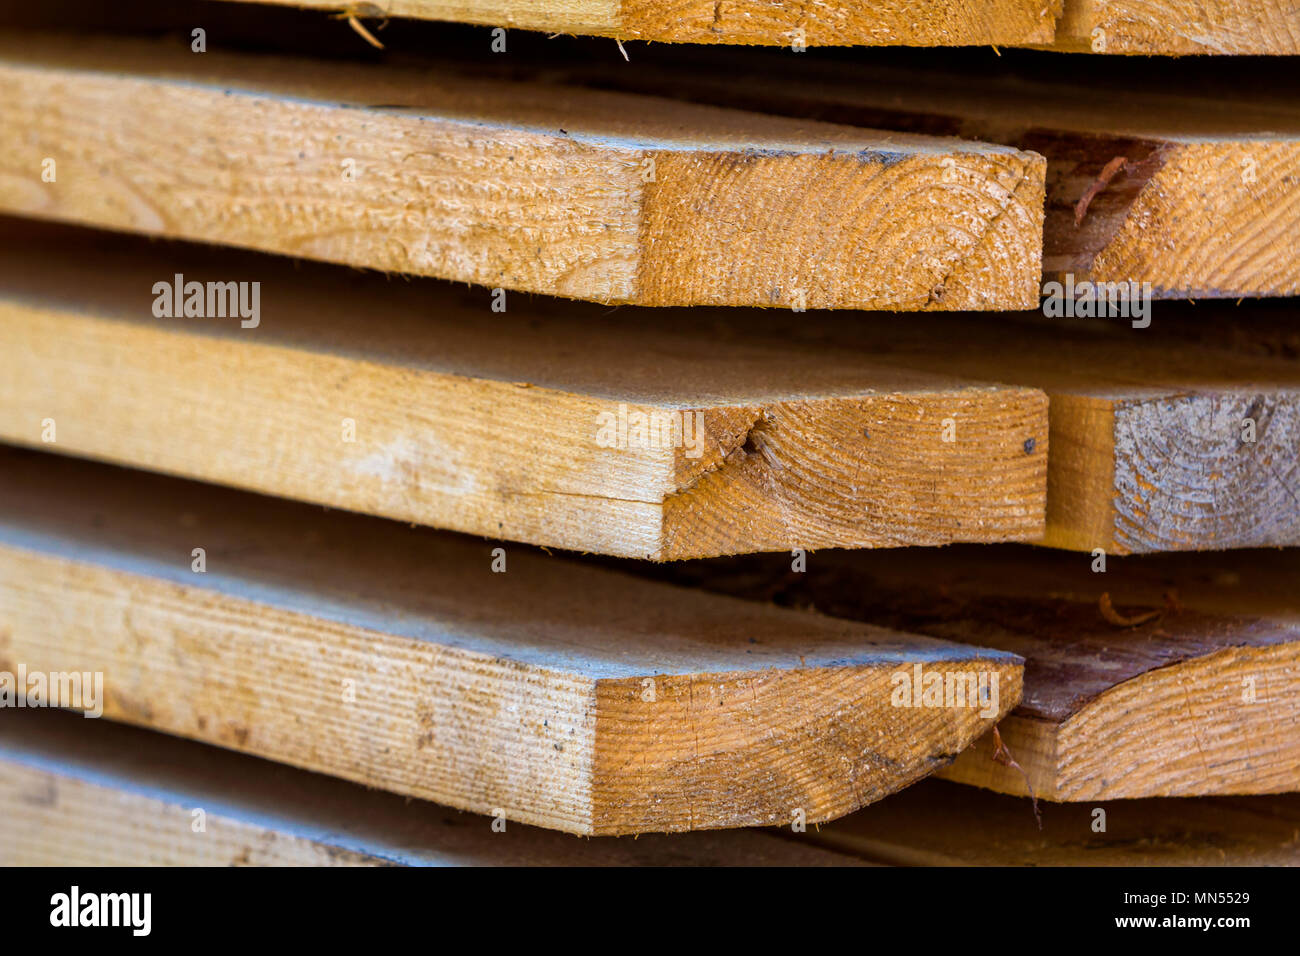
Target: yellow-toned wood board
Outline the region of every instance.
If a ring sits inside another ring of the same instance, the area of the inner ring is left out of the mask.
[[[721,311],[624,311],[511,296],[496,313],[496,297],[432,282],[404,283],[258,255],[129,241],[123,237],[11,221],[0,227],[0,439],[449,529],[578,550],[660,560],[796,547],[869,546],[1034,539],[1044,532],[1048,402],[1040,391],[885,366],[832,348],[798,346],[780,331],[742,341],[717,341],[708,330]],[[185,307],[190,282],[205,318],[155,316]],[[255,318],[241,319],[230,299],[243,288],[245,311]]]
[[[573,833],[609,835],[820,821],[842,815],[936,770],[983,733],[1020,698],[1021,660],[1011,655],[672,588],[530,552],[270,499],[52,456],[10,450],[0,466],[0,670],[12,674],[88,674],[93,699],[59,703],[439,803]],[[937,707],[894,704],[895,677],[919,666],[963,680],[962,691]]]
[[[645,41],[789,46],[868,45],[946,46],[980,44],[1023,44],[1047,42],[1055,37],[1055,22],[1062,0],[975,0],[958,4],[918,0],[885,0],[869,3],[835,0],[813,6],[798,6],[751,0],[669,2],[665,0],[541,0],[524,4],[502,0],[380,0],[359,4],[327,0],[271,0],[288,6],[350,12],[367,18],[406,17],[560,33],[582,34]]]
[[[857,858],[745,830],[587,840],[506,821],[504,829],[491,818],[459,813],[273,763],[147,731],[59,712],[20,710],[0,718],[0,866],[866,866]]]
[[[753,0],[666,2],[662,0],[578,0],[521,4],[500,0],[269,0],[195,4],[164,0],[138,0],[110,12],[92,0],[44,0],[0,15],[5,23],[25,26],[74,25],[81,29],[152,31],[201,23],[218,37],[289,34],[321,51],[390,49],[412,31],[449,21],[492,28],[544,31],[553,39],[561,34],[645,41],[624,47],[624,54],[639,65],[652,45],[665,48],[678,44],[746,45],[795,51],[827,46],[980,47],[1018,45],[1059,52],[1183,57],[1189,55],[1293,55],[1300,51],[1300,13],[1289,0],[1055,0],[1034,4],[1018,0],[979,0],[962,3],[904,0],[868,4],[837,0],[804,7]],[[484,51],[515,52],[519,35],[501,36],[483,29],[479,43]],[[1109,64],[1066,62],[1056,68],[1101,73]]]
[[[8,145],[0,153],[0,210],[103,227],[234,245],[346,264],[609,303],[947,310],[1023,308],[1037,303],[1046,161],[1036,154],[963,140],[839,127],[586,89],[467,77],[456,72],[211,51],[197,55],[174,43],[5,31],[0,37],[0,123]]]
[[[1158,55],[1212,54],[1221,55],[1292,55],[1300,53],[1300,8],[1290,0],[1065,0],[1051,48],[1068,52]]]
[[[1132,800],[1095,804],[1041,805],[1043,828],[1039,830],[1029,800],[962,788],[944,781],[926,781],[852,816],[791,839],[899,866],[1122,866],[1127,867],[1300,866],[1300,795]]]
[[[1135,88],[1128,81],[1094,82],[1075,71],[1052,75],[1042,69],[989,76],[973,63],[965,69],[815,62],[791,72],[747,57],[686,55],[633,64],[558,66],[534,61],[533,72],[551,79],[854,126],[989,139],[1048,157],[1043,256],[1044,279],[1057,282],[1147,283],[1157,299],[1300,295],[1300,192],[1294,182],[1300,162],[1300,104],[1294,98],[1259,96],[1255,90],[1228,85],[1211,95],[1179,92],[1185,77],[1152,69],[1151,86]]]
[[[372,3],[348,4],[335,0],[271,0],[287,6],[349,11],[375,19],[398,16],[662,42],[792,46],[797,40],[809,46],[860,45],[950,46],[959,45],[1026,45],[1067,52],[1158,55],[1271,55],[1300,53],[1300,13],[1290,0],[1056,0],[1035,4],[1009,0],[986,0],[974,5],[902,0],[854,5],[840,0],[810,8],[750,1],[667,3],[662,0],[576,0],[572,2],[529,4],[526,10],[504,0],[378,0]]]
[[[750,597],[1016,653],[1026,660],[1025,691],[1019,707],[999,725],[999,738],[1016,763],[994,758],[998,742],[990,735],[939,773],[952,780],[1053,801],[1088,801],[1165,796],[1260,794],[1300,791],[1300,598],[1293,583],[1300,575],[1300,559],[1291,551],[1238,551],[1228,555],[1169,555],[1112,559],[1103,566],[1090,556],[1019,548],[960,548],[928,552],[894,551],[885,562],[867,553],[830,552],[808,556],[806,573],[790,573],[788,564],[774,559],[697,563],[674,570],[671,579],[738,596]]]
[[[1288,303],[1269,304],[1157,303],[1141,318],[1061,320],[1027,313],[996,318],[934,316],[918,326],[869,317],[812,316],[783,330],[791,344],[817,345],[851,361],[853,355],[930,374],[977,375],[983,380],[1042,389],[1050,400],[1046,545],[1115,554],[1300,545],[1300,370],[1285,327],[1297,314]],[[774,315],[720,318],[716,334],[741,339],[783,331]]]

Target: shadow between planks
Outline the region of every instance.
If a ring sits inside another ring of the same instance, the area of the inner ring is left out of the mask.
[[[1300,795],[1129,800],[1097,803],[1042,805],[1042,830],[1037,825],[1030,801],[962,787],[946,781],[926,780],[863,811],[807,833],[803,842],[892,865],[911,866],[1171,867],[1264,866],[1300,866]]]

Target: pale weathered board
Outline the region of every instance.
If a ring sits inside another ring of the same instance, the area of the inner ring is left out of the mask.
[[[806,573],[790,574],[788,564],[771,559],[693,564],[674,571],[671,578],[733,595],[762,599],[1016,653],[1027,660],[1022,702],[998,729],[1017,766],[993,758],[997,743],[990,734],[940,773],[947,778],[1010,793],[1057,801],[1089,801],[1143,797],[1300,792],[1300,590],[1300,554],[1292,550],[1111,559],[1102,573],[1092,556],[1026,549],[962,547],[935,552],[901,551],[888,555],[828,553],[809,556]]]
[[[1052,49],[1073,52],[1172,55],[1199,54],[1238,55],[1292,55],[1300,53],[1300,6],[1292,0],[1065,0]]]
[[[0,722],[0,866],[866,866],[857,858],[745,830],[587,840],[510,822],[493,830],[493,818],[459,813],[269,762],[147,731],[59,712],[24,710],[7,713]]]
[[[790,5],[762,0],[535,0],[523,4],[509,0],[375,0],[357,4],[338,0],[270,0],[288,6],[346,11],[365,18],[406,17],[643,41],[790,46],[869,45],[946,46],[977,44],[1030,44],[1051,41],[1055,35],[1055,17],[1060,11],[1061,0],[970,0],[958,4],[919,0],[831,0],[813,5]]]
[[[895,865],[916,866],[1122,866],[1127,867],[1300,866],[1300,795],[1131,800],[1108,803],[1040,805],[1043,827],[1039,829],[1029,800],[958,787],[943,781],[926,781],[845,819],[800,835],[803,842]],[[1013,921],[1014,911],[1004,914]]]
[[[1050,281],[1149,283],[1157,299],[1300,295],[1300,191],[1295,185],[1300,163],[1300,101],[1284,95],[1261,96],[1254,90],[1225,83],[1212,94],[1179,93],[1187,77],[1152,67],[1150,86],[1136,86],[1132,78],[1102,83],[1077,70],[988,76],[974,63],[963,72],[940,66],[913,67],[815,62],[787,71],[737,56],[682,56],[641,62],[570,66],[534,61],[533,70],[552,79],[855,126],[987,139],[1046,155],[1048,162],[1043,258],[1044,278]]]
[[[1008,309],[1037,302],[1046,162],[1037,154],[963,140],[839,127],[574,87],[467,77],[454,72],[222,52],[193,53],[179,44],[5,31],[0,37],[0,210],[84,224],[241,246],[347,264],[610,303],[888,309]]]
[[[814,316],[784,330],[792,344],[818,345],[851,362],[853,356],[933,374],[967,375],[1046,391],[1050,401],[1046,545],[1115,554],[1300,545],[1300,367],[1284,329],[1296,326],[1296,308],[1287,302],[1261,304],[1156,303],[1142,319],[1052,319],[1026,314],[990,318],[933,316],[920,325],[870,317]],[[781,327],[774,316],[749,314],[728,318],[723,328],[737,336],[776,333]],[[1131,327],[1149,319],[1150,327]]]
[[[488,543],[55,456],[9,451],[0,472],[0,672],[102,672],[104,715],[452,806],[574,833],[609,834],[690,830],[832,819],[931,773],[983,733],[1020,698],[1021,660],[1011,655],[654,584],[519,549],[497,551]],[[936,707],[894,705],[894,676],[917,667],[982,680],[985,696]]]
[[[0,439],[475,534],[601,553],[661,560],[776,549],[1027,540],[1043,534],[1048,424],[1046,397],[1037,390],[898,369],[831,347],[793,345],[781,329],[739,340],[712,337],[709,325],[730,311],[624,311],[510,296],[504,313],[493,311],[494,296],[431,282],[405,283],[254,254],[151,243],[103,234],[9,222],[0,228]],[[155,317],[156,298],[173,299],[177,273],[188,282],[260,282],[258,319]]]

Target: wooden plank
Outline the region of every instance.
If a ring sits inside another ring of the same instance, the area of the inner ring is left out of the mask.
[[[1052,48],[1069,52],[1176,55],[1197,54],[1236,55],[1280,55],[1300,53],[1300,9],[1291,0],[1065,0]]]
[[[497,556],[489,545],[349,515],[49,456],[9,452],[0,471],[0,672],[103,672],[104,715],[448,805],[578,834],[623,834],[787,823],[799,809],[812,821],[837,817],[931,772],[987,729],[1019,699],[1021,662],[1010,655],[698,594],[515,549]],[[983,678],[990,700],[936,707],[893,706],[893,674],[915,666]],[[195,573],[195,548],[204,548],[205,571]]]
[[[380,54],[380,50],[333,10],[352,12],[384,50],[402,49],[412,34],[428,49],[450,35],[446,21],[547,31],[553,59],[559,34],[582,34],[648,41],[623,50],[638,70],[655,51],[673,48],[676,42],[721,45],[742,44],[769,48],[793,46],[801,27],[808,48],[843,46],[964,46],[989,50],[1016,44],[1059,52],[1156,55],[1283,55],[1300,53],[1300,15],[1287,0],[1055,0],[1034,6],[1015,0],[981,0],[960,6],[912,0],[866,5],[837,0],[799,9],[742,0],[723,6],[695,3],[673,7],[674,22],[660,24],[660,36],[615,29],[572,29],[529,26],[547,14],[534,2],[525,11],[507,0],[494,0],[499,12],[489,15],[481,0],[389,0],[372,4],[325,0],[276,0],[203,3],[200,17],[189,5],[159,0],[135,0],[127,7],[111,11],[89,0],[43,0],[42,4],[0,12],[0,22],[24,27],[59,28],[74,23],[79,30],[149,33],[171,28],[187,35],[198,20],[225,44],[233,35],[280,47],[294,44],[311,53]],[[1090,70],[1101,81],[1125,58],[1111,55],[1108,62],[1042,62],[1054,71]],[[446,42],[487,52],[492,48],[493,34],[465,27]],[[663,7],[661,0],[632,0],[617,7],[621,16],[636,16],[647,3]],[[537,34],[509,33],[506,47],[512,57]],[[583,40],[594,56],[620,53]],[[1170,63],[1141,64],[1153,79]],[[1242,63],[1233,63],[1233,85],[1239,80]],[[969,51],[948,49],[944,62]],[[779,72],[797,76],[786,60]],[[442,9],[443,15],[432,18],[424,9]]]
[[[1175,316],[1166,316],[1167,327],[1133,330],[1121,322],[1086,322],[1068,331],[1050,322],[934,329],[944,344],[942,360],[935,350],[913,367],[935,366],[956,374],[978,367],[987,378],[1043,388],[1049,394],[1051,430],[1046,545],[1084,551],[1102,549],[1111,554],[1300,545],[1300,457],[1300,365],[1288,360],[1243,355],[1231,350],[1186,343]],[[1252,309],[1223,306],[1212,311],[1213,320],[1249,330]],[[1015,340],[1015,351],[992,358],[980,349]],[[873,351],[882,360],[889,352]]]
[[[807,123],[598,91],[463,76],[458,73],[211,51],[199,56],[173,43],[7,32],[0,36],[0,124],[11,147],[0,151],[0,210],[106,227],[241,246],[353,265],[610,303],[891,309],[1007,309],[1037,302],[1045,167],[1042,157],[1001,146]]]
[[[432,283],[402,284],[254,255],[129,243],[121,237],[10,223],[0,263],[0,436],[5,440],[491,537],[656,560],[797,547],[866,546],[1031,539],[1042,535],[1046,476],[1047,401],[1039,391],[892,368],[829,348],[793,346],[781,331],[722,342],[706,330],[721,312],[610,313],[596,307],[510,299],[506,313],[492,312],[493,297]],[[188,282],[260,282],[260,313],[255,329],[234,318],[156,318],[156,282],[173,289],[177,273]],[[980,493],[988,480],[1000,483],[996,497]]]
[[[1049,42],[1055,35],[1054,4],[1019,0],[977,0],[956,5],[938,4],[922,0],[889,0],[867,4],[838,0],[800,8],[754,0],[670,2],[666,0],[549,0],[524,4],[507,0],[384,0],[376,4],[351,4],[337,0],[270,0],[288,6],[329,10],[345,10],[371,17],[406,17],[643,41],[790,46],[799,38],[807,45],[872,45],[942,46]]]
[[[246,756],[134,728],[59,713],[24,710],[7,714],[0,724],[0,866],[389,866],[866,866],[857,858],[745,830],[643,836],[637,839],[584,840],[514,823],[494,832],[491,818],[466,815]]]
[[[1048,801],[1089,801],[1167,796],[1300,792],[1300,598],[1293,583],[1300,574],[1300,556],[1291,550],[1113,559],[1102,573],[1094,573],[1092,558],[1025,549],[966,547],[935,552],[895,551],[886,561],[868,554],[823,553],[809,558],[807,574],[794,574],[772,560],[684,566],[671,579],[734,595],[752,597],[1016,653],[1026,659],[1025,690],[1019,707],[999,725],[1000,738],[1019,766],[993,759],[997,742],[989,735],[939,773],[949,779],[1022,796],[1030,791]]]
[[[554,79],[848,125],[990,139],[1048,157],[1043,265],[1047,281],[1150,283],[1157,299],[1300,295],[1300,258],[1294,254],[1300,230],[1300,192],[1294,188],[1294,171],[1300,164],[1300,107],[1294,95],[1263,95],[1245,84],[1194,95],[1166,92],[1195,86],[1171,69],[1139,78],[1131,70],[1108,82],[1105,76],[1071,79],[1041,67],[1002,72],[972,62],[965,71],[812,61],[796,72],[774,69],[775,64],[737,56],[661,55],[657,60],[625,66],[553,67],[534,62],[534,69]]]
[[[1295,306],[1166,303],[1156,307],[1151,327],[1134,329],[1127,319],[1049,319],[1027,314],[990,319],[931,316],[922,327],[862,317],[813,316],[786,331],[793,343],[816,344],[850,362],[854,355],[921,372],[970,376],[1044,390],[1050,402],[1046,545],[1074,550],[1118,554],[1300,545],[1300,368],[1287,325],[1295,327]],[[719,327],[719,333],[761,335],[777,329],[777,317],[745,315]]]
[[[921,866],[1300,866],[1300,796],[1127,800],[1099,807],[1083,804],[1042,806],[1043,830],[1039,830],[1028,800],[959,788],[943,781],[925,781],[866,810],[804,835],[808,843],[896,865]],[[1105,832],[1095,830],[1097,809],[1105,810]]]

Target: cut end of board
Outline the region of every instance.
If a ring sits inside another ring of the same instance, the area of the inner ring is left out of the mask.
[[[0,209],[41,218],[308,257],[322,261],[610,304],[959,311],[1034,308],[1038,301],[1047,161],[1037,153],[967,140],[858,129],[598,90],[385,65],[375,66],[213,51],[200,58],[170,44],[0,32],[0,123],[27,145],[13,155],[0,155]],[[87,154],[107,157],[83,172],[42,181],[40,158]],[[219,154],[195,146],[216,134],[228,144]],[[154,127],[158,114],[173,118],[166,137]]]
[[[984,728],[994,725],[1020,695],[1021,667],[1016,657],[999,654],[933,661],[916,669],[899,661],[869,665],[661,678],[655,682],[658,703],[646,705],[646,678],[602,682],[597,690],[595,778],[606,782],[592,790],[594,834],[610,834],[747,825],[759,826],[825,822],[867,805],[936,771]],[[987,709],[959,705],[915,706],[926,688],[911,689],[915,678],[925,685],[933,678],[953,692],[987,686],[993,694]]]
[[[1048,478],[1047,531],[1042,543],[1050,547],[1122,555],[1167,552],[1289,546],[1300,540],[1300,501],[1295,494],[1295,449],[1300,437],[1300,390],[1292,369],[1259,361],[1254,385],[1232,381],[1233,356],[1212,352],[1196,357],[1204,368],[1205,384],[1171,382],[1162,395],[1153,384],[1131,398],[1115,388],[1098,388],[1095,396],[1055,393],[1051,400],[1053,459]]]
[[[642,189],[636,290],[625,301],[642,305],[748,305],[792,309],[883,309],[899,311],[963,311],[1033,309],[1039,305],[1042,244],[1047,165],[1041,154],[938,139],[897,148],[883,132],[884,144],[818,148],[662,153],[655,158],[655,179]]]
[[[1034,541],[1046,526],[1041,494],[1047,478],[1046,398],[1037,390],[956,386],[947,391],[780,402],[757,407],[711,410],[702,414],[721,436],[709,454],[693,460],[677,455],[677,488],[663,501],[663,547],[650,558],[668,560],[798,548],[934,545],[966,541]]]
[[[1014,714],[999,724],[1001,746],[1016,757],[1016,767],[994,758],[998,743],[989,734],[936,775],[950,780],[1018,796],[1030,795],[1055,802],[1213,795],[1277,794],[1295,791],[1300,784],[1300,740],[1289,730],[1300,724],[1300,629],[1293,629],[1290,640],[1272,645],[1228,647],[1175,662],[1113,685],[1059,722]],[[1240,640],[1249,639],[1250,623],[1244,623]]]

